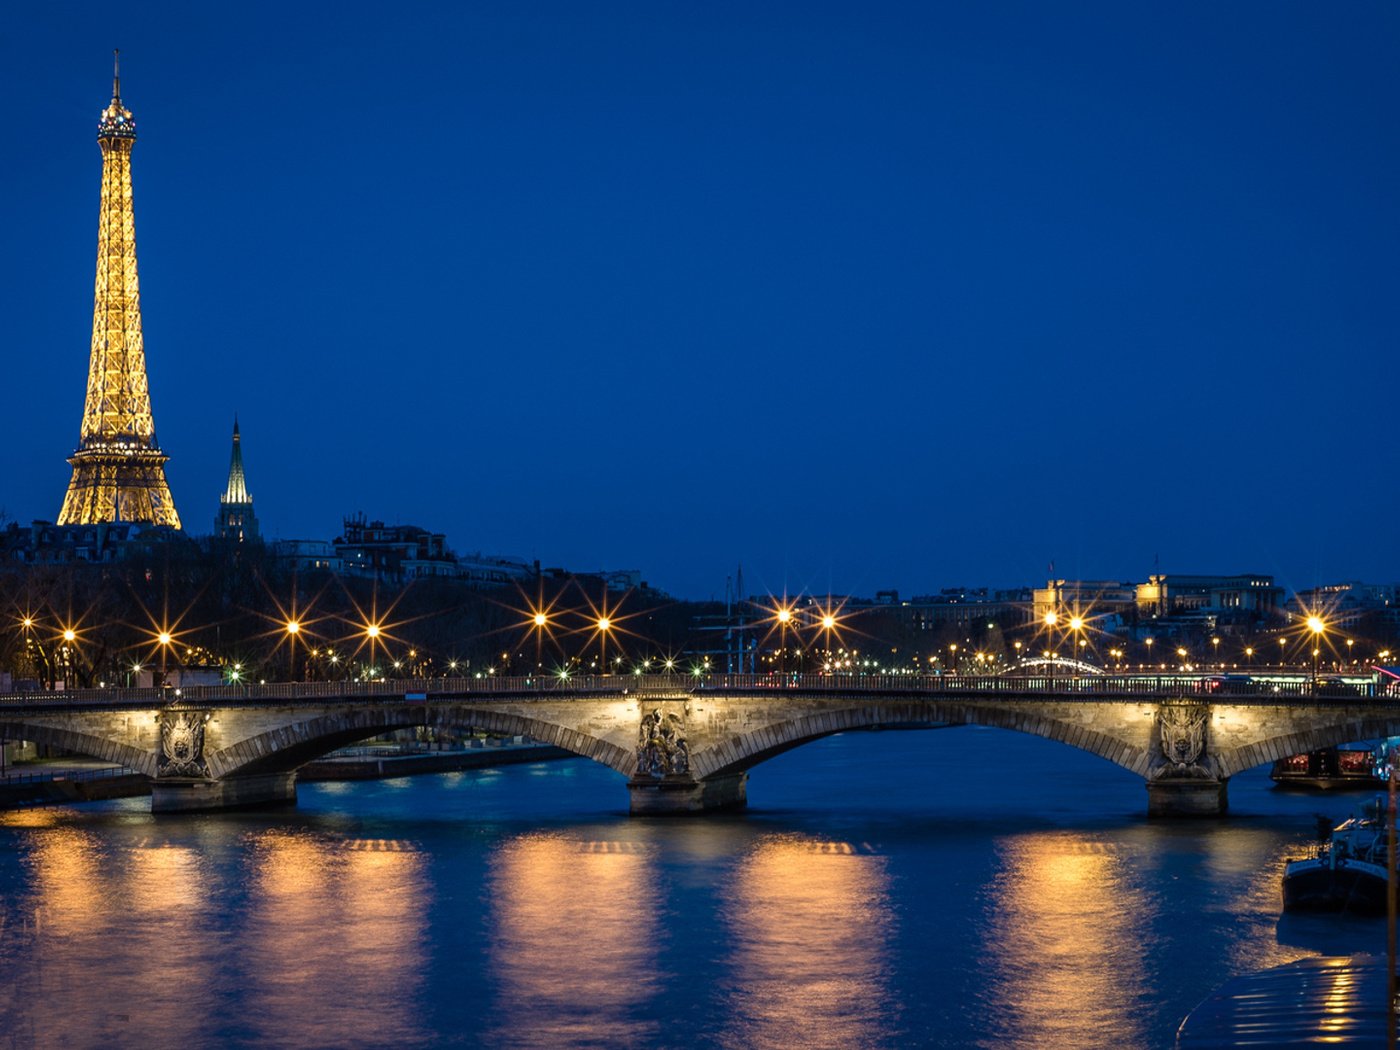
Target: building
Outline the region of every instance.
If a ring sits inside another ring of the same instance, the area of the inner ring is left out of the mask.
[[[1329,627],[1348,630],[1357,628],[1366,620],[1400,626],[1400,584],[1371,584],[1360,581],[1346,581],[1297,592],[1288,610],[1290,618],[1302,619],[1312,615],[1319,615]]]
[[[26,528],[12,522],[0,536],[0,563],[11,565],[53,565],[110,564],[124,560],[137,550],[145,551],[150,545],[179,534],[168,528],[129,522],[101,523],[82,525],[58,525],[43,521],[36,521]]]
[[[214,536],[218,539],[239,543],[260,541],[258,525],[254,511],[253,500],[247,489],[241,449],[241,439],[236,415],[233,425],[231,461],[229,475],[225,491],[221,497],[219,510],[215,523]]]
[[[1134,583],[1111,580],[1082,580],[1050,579],[1044,588],[1034,588],[1032,599],[1032,620],[1042,623],[1050,613],[1057,616],[1071,615],[1092,616],[1102,630],[1106,621],[1115,618],[1121,623],[1131,620],[1135,611],[1137,587]]]
[[[1230,618],[1256,620],[1265,618],[1279,611],[1283,602],[1284,589],[1275,584],[1272,576],[1261,574],[1244,574],[1231,576],[1155,574],[1136,587],[1136,606],[1139,619],[1158,619],[1193,614],[1211,613]]]
[[[419,579],[436,578],[456,579],[483,586],[491,586],[533,578],[537,571],[535,565],[511,558],[476,553],[461,559],[447,547],[445,534],[435,533],[414,525],[387,525],[381,521],[367,521],[363,513],[343,520],[343,533],[331,545],[340,563],[339,571],[348,576],[357,576],[398,583]]]
[[[343,520],[342,535],[333,542],[334,551],[341,561],[343,574],[396,582],[425,577],[455,575],[456,559],[446,547],[445,534],[433,533],[414,525],[387,525],[382,521],[367,521],[363,513]]]
[[[338,574],[343,571],[343,561],[331,542],[326,540],[275,540],[271,545],[273,557],[285,563],[293,571],[302,572],[323,571]]]
[[[119,78],[114,68],[113,98],[100,117],[97,137],[103,159],[94,308],[86,398],[78,448],[68,460],[73,473],[57,522],[61,526],[122,522],[149,523],[179,529],[180,523],[164,472],[165,457],[156,439],[146,373],[137,272],[130,163],[136,132],[133,116],[121,103]]]
[[[984,588],[945,588],[935,595],[916,596],[900,602],[897,592],[877,592],[876,606],[887,606],[896,612],[901,620],[920,630],[934,630],[947,625],[970,625],[980,622],[996,623],[1008,628],[1024,624],[1030,618],[1031,596],[1029,589],[995,590]]]

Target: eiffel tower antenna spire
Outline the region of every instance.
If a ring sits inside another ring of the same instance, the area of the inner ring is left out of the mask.
[[[165,457],[156,439],[147,380],[137,272],[131,181],[131,155],[136,137],[135,121],[120,99],[118,55],[114,50],[113,100],[100,116],[97,137],[103,160],[92,333],[86,397],[78,447],[68,461],[74,470],[57,523],[61,525],[105,523],[118,520],[181,527],[164,472]]]
[[[120,101],[119,61],[119,49],[114,48],[113,52],[114,58],[113,93],[113,100]]]

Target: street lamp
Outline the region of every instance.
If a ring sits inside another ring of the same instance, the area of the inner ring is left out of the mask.
[[[169,632],[164,630],[157,633],[156,640],[160,650],[161,659],[160,680],[160,687],[164,688],[166,684],[166,679],[168,659],[168,650],[173,641],[172,636]]]
[[[1086,622],[1079,615],[1075,615],[1070,618],[1069,623],[1074,644],[1072,653],[1078,660],[1082,660],[1084,655],[1082,649],[1085,644],[1081,633]],[[1077,667],[1073,670],[1077,672]]]
[[[1149,666],[1149,670],[1152,660],[1152,649],[1155,639],[1150,636],[1145,639],[1145,644],[1147,652],[1147,662]]]
[[[1054,630],[1059,621],[1059,615],[1053,610],[1048,610],[1043,617],[1043,622],[1050,637],[1051,646],[1055,647]],[[1053,659],[1050,664],[1050,677],[1054,678],[1057,673]],[[1046,653],[1047,658],[1051,657],[1048,649]]]
[[[1321,639],[1327,625],[1317,614],[1307,617],[1306,626],[1313,636],[1313,670],[1312,683],[1314,691],[1316,690],[1318,677]]]
[[[1217,636],[1213,636],[1211,640],[1213,648],[1213,658],[1216,664],[1217,668],[1220,666],[1218,653],[1219,651],[1220,638]]]
[[[606,667],[606,643],[608,632],[612,626],[611,620],[606,616],[599,616],[596,622],[596,629],[599,636],[600,648],[599,673],[603,675],[607,674]]]
[[[295,644],[301,629],[300,623],[295,619],[290,619],[285,623],[289,652],[289,681],[296,681],[295,666]]]
[[[780,674],[785,674],[786,658],[786,632],[793,618],[792,609],[785,605],[779,607],[775,613],[775,618],[779,626],[780,634],[780,642],[779,665]]]
[[[837,618],[830,612],[825,612],[819,621],[824,634],[825,663],[829,669],[832,655],[832,634],[837,626]]]

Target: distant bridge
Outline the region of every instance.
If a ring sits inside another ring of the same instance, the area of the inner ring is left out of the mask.
[[[1148,811],[1155,815],[1214,814],[1226,809],[1228,779],[1237,772],[1299,752],[1365,738],[1400,735],[1400,697],[1379,694],[1373,682],[1317,690],[1305,679],[1262,681],[1232,676],[1114,674],[1013,676],[676,674],[631,676],[498,678],[207,686],[175,690],[110,689],[0,696],[0,738],[28,740],[124,765],[153,779],[152,810],[164,812],[295,800],[296,768],[332,750],[394,730],[424,726],[527,735],[599,762],[626,776],[634,814],[691,812],[744,805],[748,770],[770,757],[824,736],[855,729],[943,724],[983,725],[1028,733],[1087,750],[1143,777],[1148,790]]]

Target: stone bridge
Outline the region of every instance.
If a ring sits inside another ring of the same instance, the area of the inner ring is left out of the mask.
[[[1343,697],[1318,697],[1305,687],[1250,690],[1250,696],[1208,694],[1200,678],[969,679],[712,676],[701,679],[653,676],[565,680],[513,679],[208,687],[183,691],[115,690],[0,697],[0,738],[28,740],[124,765],[153,779],[152,809],[163,812],[294,801],[296,768],[335,749],[394,730],[422,726],[527,735],[606,765],[626,777],[633,814],[682,813],[744,805],[748,770],[767,759],[820,737],[849,730],[937,725],[980,725],[1027,733],[1089,751],[1143,777],[1153,815],[1219,814],[1226,809],[1228,780],[1235,773],[1291,754],[1355,740],[1400,734],[1400,703],[1362,686]]]

